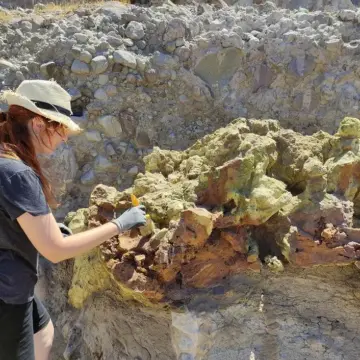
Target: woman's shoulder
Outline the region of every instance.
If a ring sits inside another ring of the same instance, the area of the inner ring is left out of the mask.
[[[4,177],[8,178],[11,177],[16,174],[24,172],[29,172],[33,173],[33,169],[27,165],[22,161],[18,159],[3,157],[0,156],[0,177]]]

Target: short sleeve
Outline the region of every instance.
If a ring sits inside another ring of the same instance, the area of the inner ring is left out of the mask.
[[[9,177],[1,177],[0,188],[1,191],[0,200],[2,206],[11,219],[14,220],[26,212],[34,216],[43,215],[50,213],[50,209],[46,201],[39,179],[31,169],[17,172]]]

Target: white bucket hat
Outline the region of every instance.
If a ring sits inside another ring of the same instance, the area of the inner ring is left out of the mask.
[[[1,98],[7,102],[8,106],[17,105],[27,109],[48,119],[48,120],[57,122],[67,127],[72,135],[81,132],[82,130],[71,118],[72,113],[71,106],[71,96],[58,84],[52,80],[24,80],[15,91],[8,90],[2,91]]]

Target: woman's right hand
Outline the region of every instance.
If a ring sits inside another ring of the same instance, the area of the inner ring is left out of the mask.
[[[111,221],[116,224],[118,228],[120,233],[131,229],[135,227],[142,226],[146,225],[146,216],[145,207],[142,205],[134,207],[133,207],[127,210],[121,215],[116,219],[115,219]]]

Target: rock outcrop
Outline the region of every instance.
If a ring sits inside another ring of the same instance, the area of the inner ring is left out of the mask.
[[[356,164],[360,156],[358,145],[360,120],[344,117],[335,136],[320,131],[309,137],[280,127],[276,120],[237,119],[227,126],[201,139],[184,151],[171,151],[158,148],[144,158],[146,171],[137,175],[132,187],[123,191],[104,185],[96,186],[90,197],[89,206],[67,215],[66,222],[75,233],[105,223],[132,205],[131,194],[136,195],[150,216],[147,225],[113,238],[98,248],[71,261],[52,267],[45,262],[42,267],[44,271],[39,286],[43,291],[58,331],[56,355],[63,353],[66,359],[148,359],[173,360],[177,359],[218,360],[228,357],[266,359],[280,357],[304,359],[311,355],[315,359],[336,359],[346,354],[347,359],[356,360],[359,349],[353,339],[360,332],[355,320],[359,290],[357,260],[360,254],[360,230],[357,226],[359,177]]]
[[[228,277],[248,272],[260,272],[263,266],[280,272],[289,267],[308,267],[333,264],[340,265],[354,263],[360,253],[360,230],[356,226],[360,181],[360,169],[357,165],[360,160],[359,138],[360,120],[348,117],[343,119],[335,136],[320,131],[309,137],[280,127],[277,121],[237,119],[226,127],[206,136],[184,151],[170,151],[157,148],[144,158],[145,172],[137,175],[133,187],[121,192],[112,187],[97,185],[91,195],[89,207],[68,215],[67,222],[75,232],[102,225],[133,205],[130,198],[133,193],[146,208],[150,218],[147,225],[109,240],[98,249],[75,260],[73,280],[69,293],[70,303],[80,308],[92,293],[115,287],[120,298],[133,298],[143,303],[175,302],[184,298],[190,290],[212,287]]]

